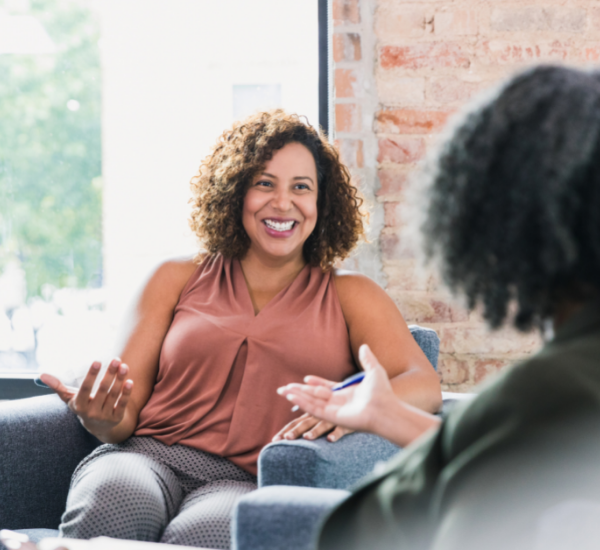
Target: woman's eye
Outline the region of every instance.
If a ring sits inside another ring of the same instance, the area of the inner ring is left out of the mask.
[[[297,184],[296,187],[296,189],[302,190],[306,190],[310,189],[308,185],[304,184]]]
[[[266,187],[271,186],[271,182],[263,180],[259,181],[254,185],[258,186],[262,186]]]

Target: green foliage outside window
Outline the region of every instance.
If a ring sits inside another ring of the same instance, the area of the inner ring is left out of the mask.
[[[56,53],[40,55],[0,54],[0,274],[8,262],[16,260],[26,272],[28,296],[39,295],[43,284],[49,283],[57,287],[85,287],[101,285],[102,269],[101,219],[102,213],[101,156],[101,81],[99,50],[99,24],[84,0],[32,0],[25,14],[33,16],[43,25],[56,47]],[[10,5],[15,3],[0,1],[0,6],[11,16]]]

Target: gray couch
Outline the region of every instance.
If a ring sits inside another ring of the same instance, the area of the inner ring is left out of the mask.
[[[386,460],[400,450],[392,444],[374,435],[357,433],[346,436],[334,444],[323,438],[313,441],[282,441],[265,446],[259,458],[259,490],[245,496],[237,505],[233,525],[233,543],[235,548],[246,550],[285,548],[302,549],[311,547],[314,534],[323,515],[348,494],[347,489],[362,477],[371,472],[378,462]],[[34,541],[46,536],[55,536],[65,504],[71,476],[79,461],[101,443],[88,433],[57,396],[52,395],[0,403],[0,439],[2,446],[0,465],[0,528],[24,530]],[[434,330],[411,326],[411,332],[433,365],[437,365],[439,340]]]

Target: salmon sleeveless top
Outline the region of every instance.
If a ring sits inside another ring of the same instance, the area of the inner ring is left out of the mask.
[[[224,457],[249,472],[256,474],[258,453],[285,424],[300,416],[301,412],[292,413],[290,403],[276,393],[276,388],[292,382],[301,382],[308,373],[338,381],[356,372],[346,324],[339,302],[331,272],[323,272],[319,267],[305,266],[293,282],[278,294],[256,315],[239,260],[215,255],[206,258],[193,273],[183,290],[174,312],[174,317],[161,349],[157,379],[150,399],[141,411],[135,435],[153,437],[168,445],[181,444]]]

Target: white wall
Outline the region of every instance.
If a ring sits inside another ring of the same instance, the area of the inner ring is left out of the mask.
[[[282,107],[306,116],[316,125],[318,110],[318,51],[317,0],[104,0],[98,3],[102,19],[103,109],[104,253],[105,283],[108,295],[108,310],[115,323],[139,286],[154,265],[168,257],[194,254],[197,245],[187,225],[190,179],[218,136],[233,120],[232,88],[234,84],[280,84]]]

